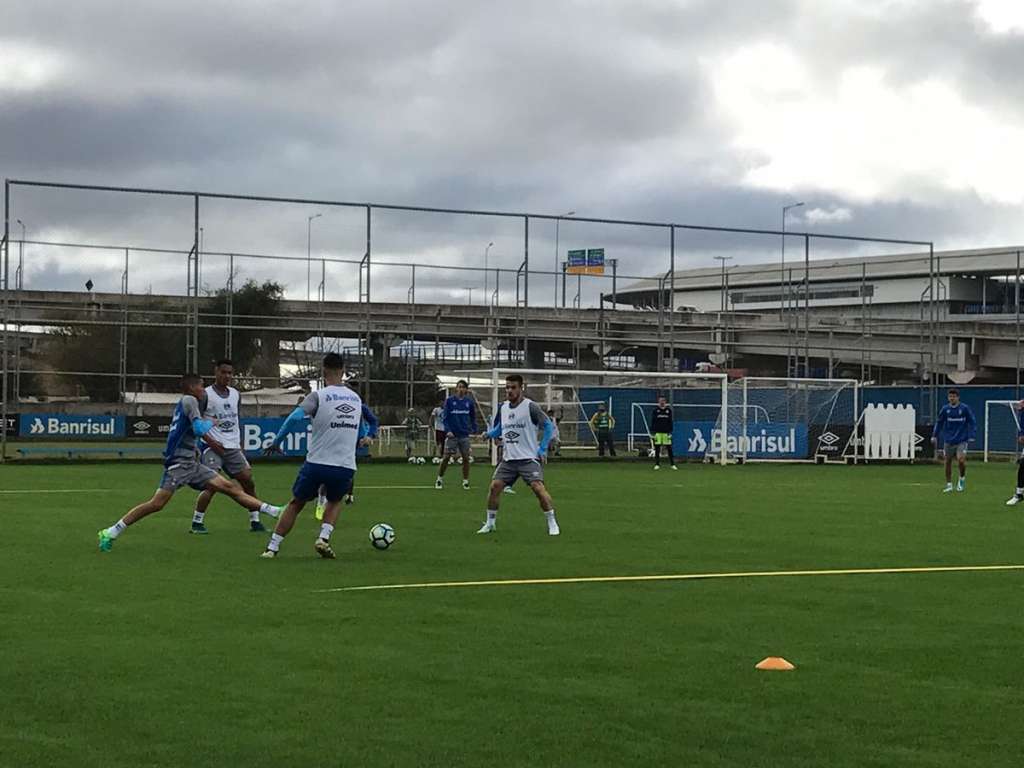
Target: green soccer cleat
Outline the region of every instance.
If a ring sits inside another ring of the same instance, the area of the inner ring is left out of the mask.
[[[318,538],[315,543],[315,549],[321,558],[328,559],[335,559],[336,556],[329,542],[323,539]]]
[[[99,550],[103,552],[107,552],[111,551],[114,541],[114,539],[107,534],[106,529],[98,530],[98,542]]]
[[[262,559],[273,559],[277,557],[277,552],[273,550],[267,549],[260,554],[262,555],[258,556]]]
[[[318,502],[315,509],[315,519],[318,521],[322,521],[324,516],[325,510],[325,505]]]

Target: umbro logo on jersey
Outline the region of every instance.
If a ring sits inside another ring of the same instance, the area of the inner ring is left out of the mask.
[[[514,431],[510,431],[505,433],[504,437],[508,440],[512,442],[517,441],[521,435],[519,432]]]
[[[335,407],[336,411],[345,415],[348,415],[352,413],[357,410],[355,407],[348,403],[343,403]]]

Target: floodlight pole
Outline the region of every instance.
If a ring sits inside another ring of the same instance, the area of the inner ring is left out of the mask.
[[[805,262],[805,278],[804,282],[805,302],[805,335],[804,376],[810,379],[809,358],[809,241],[809,235],[805,234],[804,237]]]

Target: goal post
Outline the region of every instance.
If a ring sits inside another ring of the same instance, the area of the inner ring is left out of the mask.
[[[850,447],[856,448],[857,423],[860,407],[860,382],[855,379],[830,379],[769,377],[745,377],[730,383],[728,397],[730,421],[720,429],[730,458],[739,461],[789,461],[794,462],[845,461]]]
[[[505,397],[504,388],[505,377],[512,374],[523,375],[526,387],[526,395],[547,410],[555,410],[564,447],[582,454],[596,449],[596,440],[588,424],[598,404],[602,402],[615,422],[613,430],[615,442],[629,450],[634,448],[634,404],[653,402],[663,394],[674,407],[690,407],[693,413],[700,409],[707,414],[702,420],[708,424],[729,423],[729,386],[725,373],[675,373],[597,370],[493,368],[488,373],[492,417]],[[725,444],[714,445],[709,433],[698,450],[683,450],[687,445],[679,447],[675,455],[713,459],[724,464],[728,458]],[[482,377],[476,372],[472,380],[478,384]]]
[[[983,459],[986,463],[990,456],[1002,456],[1017,455],[1021,450],[1017,440],[1020,427],[1020,414],[1019,401],[1013,400],[985,400]]]

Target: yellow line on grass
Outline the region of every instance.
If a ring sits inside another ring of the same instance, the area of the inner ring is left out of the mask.
[[[515,586],[592,583],[675,581],[744,578],[859,575],[934,573],[997,571],[1024,571],[1024,564],[1005,564],[1001,565],[981,565],[834,569],[766,571],[750,571],[707,573],[579,577],[441,582],[432,582],[354,586],[314,590],[319,593],[354,591],[495,586]]]

